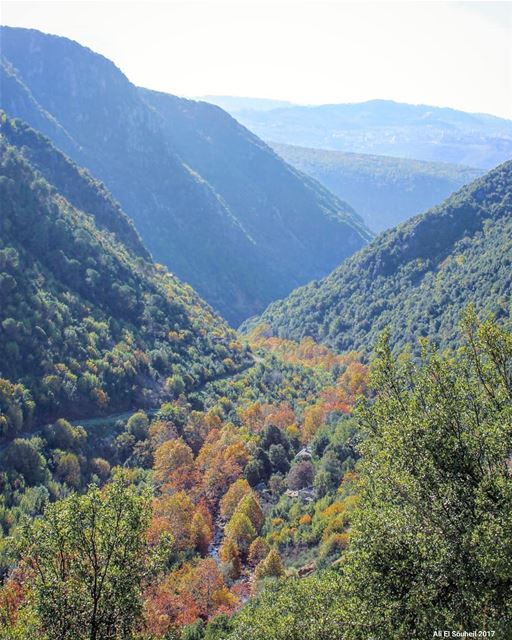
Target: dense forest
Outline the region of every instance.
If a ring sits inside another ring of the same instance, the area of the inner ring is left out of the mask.
[[[294,167],[317,180],[334,193],[354,206],[372,231],[379,232],[391,228],[439,203],[459,188],[481,175],[484,171],[463,166],[445,163],[420,161],[411,159],[299,147],[281,144],[271,144],[275,151]]]
[[[349,255],[366,243],[372,236],[357,213],[320,184],[289,166],[264,143],[218,107],[135,87],[112,62],[73,41],[32,30],[1,27],[2,48],[0,105],[11,117],[16,116],[43,133],[76,162],[102,181],[132,220],[153,257],[190,285],[234,326],[250,316],[262,311],[269,303],[314,278],[323,277]]]
[[[246,329],[258,323],[266,325],[265,330],[279,337],[296,340],[308,336],[338,351],[357,349],[369,354],[375,345],[378,336],[386,327],[389,331],[391,344],[402,348],[406,345],[417,346],[418,337],[429,337],[444,347],[455,341],[460,314],[470,300],[478,309],[501,316],[509,314],[512,271],[512,161],[503,164],[456,193],[440,205],[380,235],[367,247],[350,258],[323,280],[298,289],[284,300],[272,304],[262,316],[244,324]]]
[[[31,30],[2,28],[2,103],[0,135],[0,640],[421,640],[438,637],[512,638],[512,160],[501,164],[430,209],[373,238],[356,212],[319,184],[282,161],[274,151],[218,107],[133,86],[109,60],[69,40]],[[401,105],[402,133],[425,131],[414,119],[421,113],[432,131],[445,118],[461,146],[490,162],[496,151],[482,130],[507,137],[508,126],[498,119]],[[471,169],[357,155],[358,170],[399,184],[395,195],[422,172],[431,180],[466,181]],[[400,105],[380,101],[350,110],[354,134],[386,115],[389,125]],[[244,99],[240,104],[266,118],[295,109],[286,102]],[[231,325],[271,303],[235,330]],[[423,195],[436,198],[432,181]]]
[[[148,405],[166,389],[171,399],[175,388],[192,388],[244,366],[244,351],[234,332],[187,286],[150,261],[127,218],[101,185],[96,184],[42,137],[18,121],[9,121],[4,113],[0,133],[0,185],[2,204],[0,247],[0,286],[3,302],[0,309],[0,355],[3,384],[0,406],[7,416],[2,435],[14,435],[45,417],[98,415],[132,407],[134,402]],[[69,200],[55,186],[65,182]],[[35,167],[43,161],[47,170],[42,174]],[[89,205],[87,212],[76,207]],[[43,174],[55,182],[50,185]],[[17,140],[19,148],[9,143]]]

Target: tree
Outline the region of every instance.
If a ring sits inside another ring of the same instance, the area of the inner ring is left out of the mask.
[[[227,590],[221,573],[214,559],[210,557],[199,560],[188,578],[186,588],[192,596],[195,603],[198,608],[199,616],[205,620],[211,616],[224,610],[228,610],[232,609],[236,602],[235,597]]]
[[[44,483],[49,477],[45,459],[31,440],[18,438],[9,444],[3,454],[2,466],[8,471],[15,471],[21,474],[29,485],[35,485]]]
[[[227,638],[234,640],[344,640],[346,631],[343,625],[343,619],[340,612],[340,577],[331,571],[320,575],[300,579],[294,578],[278,579],[265,584],[261,592],[250,600],[234,617],[231,624],[233,631]]]
[[[265,479],[266,475],[263,463],[258,459],[253,459],[249,461],[244,470],[244,475],[246,480],[250,486],[254,487],[258,485],[261,481]]]
[[[223,518],[230,519],[242,498],[247,495],[252,491],[246,479],[239,478],[231,485],[223,497],[220,503],[220,513]]]
[[[194,506],[189,496],[183,490],[169,495],[166,494],[155,500],[153,504],[153,510],[151,522],[148,532],[148,538],[151,544],[157,544],[163,532],[171,536],[173,541],[173,547],[176,551],[181,552],[195,548],[197,541],[198,543],[197,531],[193,530],[194,511]]]
[[[203,514],[199,511],[196,511],[192,519],[191,530],[191,534],[194,545],[197,551],[202,555],[206,555],[213,536],[213,531]]]
[[[59,419],[53,424],[45,428],[43,432],[46,440],[51,448],[69,451],[79,452],[87,440],[87,434],[83,427],[73,427],[66,419]]]
[[[269,552],[265,559],[258,564],[255,571],[255,577],[257,580],[269,577],[273,577],[275,578],[285,576],[285,569],[280,556],[276,549],[272,548]]]
[[[219,550],[219,555],[222,562],[222,569],[225,576],[232,580],[236,580],[240,575],[242,569],[239,552],[237,547],[233,540],[226,538],[221,546]]]
[[[47,507],[43,518],[36,520],[26,528],[21,546],[24,558],[33,572],[33,586],[37,611],[43,628],[49,640],[66,640],[116,638],[127,637],[141,616],[141,585],[144,569],[144,533],[149,517],[149,498],[129,486],[121,474],[117,474],[111,484],[102,491],[92,485],[84,496],[73,495]]]
[[[204,621],[200,618],[199,618],[191,624],[184,627],[179,640],[203,640],[204,637],[205,627]]]
[[[148,434],[149,425],[149,421],[147,415],[142,411],[134,413],[127,422],[126,427],[126,432],[133,436],[137,440],[143,440],[147,438]]]
[[[259,502],[254,493],[252,492],[243,497],[236,508],[235,513],[240,513],[246,515],[251,522],[256,532],[260,531],[264,521],[264,515]]]
[[[309,442],[320,428],[323,423],[324,417],[324,408],[321,403],[319,403],[307,408],[304,412],[304,422],[302,434],[302,438],[303,442]]]
[[[455,355],[443,355],[424,345],[422,358],[419,364],[404,356],[397,364],[385,339],[380,343],[370,382],[378,394],[376,401],[361,410],[361,421],[367,438],[362,446],[363,455],[360,509],[354,518],[349,549],[343,553],[349,638],[400,639],[431,636],[434,629],[464,630],[469,629],[493,630],[499,637],[510,637],[512,628],[512,481],[509,464],[512,433],[512,335],[489,320],[479,325],[471,309],[463,319],[464,345]]]
[[[204,640],[226,640],[231,629],[231,618],[223,612],[210,620],[206,628]]]
[[[155,478],[158,483],[166,485],[178,490],[188,488],[193,483],[194,465],[194,460],[192,451],[188,445],[180,438],[163,443],[155,450],[154,461]]]
[[[228,537],[233,540],[239,550],[244,556],[248,551],[250,545],[256,536],[256,531],[250,519],[244,513],[235,513],[225,527],[225,532]]]
[[[71,487],[75,489],[79,488],[81,484],[81,468],[77,456],[73,453],[63,453],[58,460],[55,473],[57,478]]]
[[[310,461],[303,460],[293,466],[287,476],[287,484],[289,489],[296,490],[306,487],[310,487],[313,483],[315,473],[313,465]]]
[[[281,444],[272,444],[269,449],[268,457],[272,466],[272,470],[274,473],[278,472],[282,473],[286,473],[290,466],[288,455],[283,445]]]
[[[248,559],[249,564],[254,567],[267,557],[270,550],[270,546],[263,537],[257,537],[251,544],[249,548]]]

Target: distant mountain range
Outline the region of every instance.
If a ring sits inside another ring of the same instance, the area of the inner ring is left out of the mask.
[[[512,163],[510,160],[463,188],[440,205],[379,236],[369,245],[347,260],[323,280],[298,289],[284,300],[273,303],[260,317],[244,324],[243,329],[247,330],[259,323],[267,323],[269,332],[280,337],[298,340],[308,335],[340,352],[354,350],[370,353],[379,334],[387,328],[390,332],[391,345],[398,347],[417,343],[418,337],[429,337],[443,347],[454,344],[461,312],[471,301],[479,312],[491,312],[505,318],[510,311],[512,283]]]
[[[436,162],[456,163],[483,169],[489,169],[512,157],[512,121],[484,114],[472,114],[453,109],[400,103],[384,100],[374,100],[362,103],[346,104],[331,104],[316,106],[301,106],[295,105],[261,109],[250,103],[247,98],[222,98],[224,106],[240,122],[264,140],[282,144],[359,153],[384,155]]]
[[[411,217],[428,209],[442,201],[453,192],[483,174],[483,170],[453,164],[428,162],[385,156],[352,153],[300,147],[270,143],[280,156],[294,167],[316,179],[335,194],[353,205],[363,218],[367,226],[376,233],[397,225]]]
[[[1,32],[2,52],[1,105],[9,116],[17,116],[49,137],[53,143],[96,178],[102,180],[132,220],[153,257],[190,284],[233,324],[263,310],[269,302],[290,292],[294,287],[326,274],[370,239],[371,234],[353,209],[310,178],[287,165],[265,144],[218,107],[136,88],[111,61],[72,41],[33,30],[3,27]]]
[[[206,102],[218,106],[231,113],[235,113],[242,110],[251,109],[261,111],[267,111],[278,108],[297,106],[292,103],[292,102],[262,98],[224,96],[207,95],[198,97],[197,100]]]

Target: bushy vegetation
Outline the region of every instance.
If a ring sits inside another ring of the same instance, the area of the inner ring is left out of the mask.
[[[268,311],[265,322],[254,326],[245,343],[190,288],[151,261],[129,221],[105,189],[27,126],[3,117],[0,144],[0,515],[0,638],[8,640],[379,640],[432,637],[437,630],[488,632],[507,639],[512,632],[512,338],[509,313],[512,163],[505,164],[427,214],[387,234],[321,284],[316,283]],[[172,98],[130,88],[132,107],[144,95],[163,116],[172,106]],[[108,61],[90,54],[101,73],[128,86]],[[75,85],[85,104],[95,107],[91,81]],[[127,151],[145,138],[144,112],[136,110],[142,138],[127,140]],[[98,123],[79,114],[85,130],[93,139]],[[119,151],[119,129],[104,128]],[[476,304],[467,308],[459,328],[457,316],[470,297]],[[383,325],[374,358],[367,357]],[[485,309],[498,312],[481,321]],[[62,39],[57,47],[77,47]]]
[[[429,337],[441,346],[448,346],[456,341],[458,319],[466,304],[471,301],[479,311],[490,311],[498,317],[506,316],[510,307],[510,292],[512,288],[512,199],[512,162],[507,162],[458,192],[441,205],[381,235],[368,246],[349,259],[325,279],[298,289],[283,301],[272,304],[261,317],[245,325],[246,330],[258,322],[265,322],[267,334],[295,340],[308,336],[338,352],[354,349],[370,353],[379,335],[385,328],[389,329],[391,346],[401,348],[408,344],[417,349],[419,337]]]

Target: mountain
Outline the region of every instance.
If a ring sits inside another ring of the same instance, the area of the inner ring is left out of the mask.
[[[393,227],[409,218],[434,206],[443,200],[456,190],[481,175],[484,171],[454,164],[427,162],[401,158],[315,149],[278,144],[271,144],[275,151],[287,162],[302,172],[314,178],[342,199],[351,203],[360,214],[368,227],[377,232]]]
[[[50,184],[73,206],[83,211],[93,211],[95,224],[99,229],[110,232],[115,236],[116,240],[130,248],[136,254],[146,260],[152,259],[132,223],[102,183],[98,182],[85,170],[75,164],[52,144],[49,139],[38,133],[20,120],[10,120],[5,113],[1,113],[0,132],[6,143],[17,148],[22,157]]]
[[[153,257],[186,281],[233,324],[264,309],[267,304],[313,278],[321,277],[368,241],[371,235],[353,210],[313,180],[287,165],[265,144],[218,107],[136,88],[111,61],[68,39],[47,35],[37,31],[4,27],[2,31],[2,106],[9,115],[19,117],[46,135],[72,159],[102,181],[132,220]]]
[[[385,329],[389,330],[392,344],[399,347],[416,343],[419,336],[428,336],[444,347],[454,340],[461,311],[471,301],[478,311],[491,311],[499,317],[508,312],[512,287],[512,161],[508,161],[459,191],[440,205],[393,229],[380,234],[373,242],[346,261],[322,281],[312,283],[295,291],[286,299],[272,304],[260,317],[244,325],[245,331],[258,322],[269,324],[269,330],[280,337],[296,340],[310,336],[338,351],[357,350],[370,352],[378,335]]]
[[[235,334],[188,285],[183,284],[161,267],[152,263],[127,217],[105,189],[70,161],[46,139],[17,120],[11,121],[2,113],[0,132],[0,196],[2,204],[0,231],[0,413],[9,417],[0,421],[0,434],[9,435],[34,419],[95,415],[152,403],[185,389],[193,389],[211,380],[240,369],[245,356]]]
[[[248,109],[260,111],[266,111],[278,108],[289,107],[295,106],[293,103],[286,101],[261,98],[242,97],[213,95],[205,95],[197,98],[198,100],[213,104],[222,108],[230,113],[234,113]]]
[[[487,170],[512,157],[512,121],[484,114],[473,114],[452,109],[420,105],[413,105],[384,100],[374,100],[363,103],[345,104],[332,104],[316,106],[293,106],[269,110],[237,109],[232,112],[236,119],[264,140],[282,144],[368,154],[384,155],[436,162],[457,163]]]

